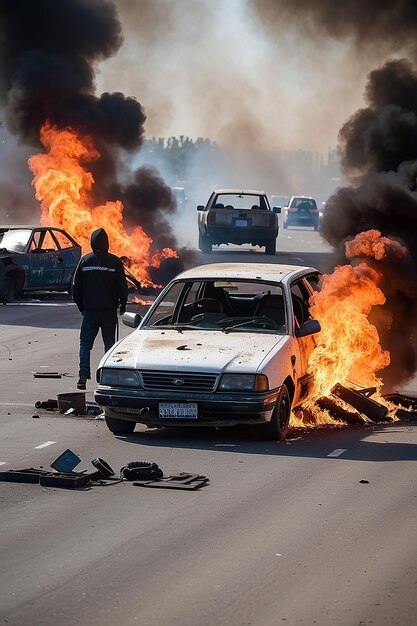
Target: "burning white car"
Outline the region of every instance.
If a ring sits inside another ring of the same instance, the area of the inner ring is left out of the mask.
[[[314,335],[320,331],[319,321],[308,318],[309,299],[319,282],[319,273],[315,268],[269,264],[205,264],[186,271],[172,280],[155,301],[143,319],[138,314],[126,313],[123,317],[124,324],[137,329],[113,347],[101,360],[97,374],[98,386],[95,392],[95,400],[104,410],[107,426],[115,434],[132,433],[137,422],[151,427],[172,426],[229,426],[239,424],[252,424],[264,439],[283,439],[288,431],[291,408],[308,398],[313,380],[307,369],[308,357],[315,344]]]

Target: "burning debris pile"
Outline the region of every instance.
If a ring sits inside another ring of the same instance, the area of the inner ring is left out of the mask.
[[[177,242],[167,218],[175,211],[176,205],[170,189],[152,168],[142,168],[132,173],[126,164],[129,153],[140,148],[144,134],[145,112],[137,100],[119,93],[106,93],[96,97],[94,80],[97,63],[115,54],[123,42],[121,27],[114,4],[108,0],[44,0],[41,5],[30,0],[5,0],[0,7],[0,96],[9,130],[18,136],[20,141],[43,151],[31,157],[30,167],[34,175],[33,183],[42,208],[41,223],[64,228],[78,240],[86,253],[90,232],[102,226],[108,231],[112,251],[129,259],[129,270],[146,286],[164,281],[189,261],[192,253],[188,249],[178,250]]]

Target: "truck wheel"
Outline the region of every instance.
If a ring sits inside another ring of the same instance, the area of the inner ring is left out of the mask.
[[[291,402],[288,390],[285,384],[283,384],[274,410],[270,422],[263,424],[259,426],[259,433],[262,439],[269,440],[283,440],[288,432],[291,412]]]
[[[112,433],[117,434],[130,434],[134,431],[136,424],[135,422],[115,419],[109,417],[105,414],[105,419],[107,427]]]
[[[16,297],[16,292],[17,290],[15,282],[11,276],[6,276],[4,279],[1,294],[3,301],[8,302],[13,302]]]
[[[212,244],[209,239],[209,237],[201,234],[199,234],[199,249],[205,254],[210,254],[212,251]]]
[[[265,244],[265,254],[268,255],[275,255],[276,253],[276,238],[274,238],[270,240]]]

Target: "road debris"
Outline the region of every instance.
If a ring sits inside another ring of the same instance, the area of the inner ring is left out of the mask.
[[[71,472],[81,462],[81,458],[79,457],[69,449],[67,449],[53,461],[50,465],[52,468],[59,472]]]
[[[207,485],[210,480],[205,476],[183,472],[178,474],[164,477],[154,480],[147,481],[145,480],[132,482],[134,486],[138,486],[156,488],[164,488],[188,490],[195,490]]]
[[[50,411],[57,410],[58,408],[58,403],[56,399],[48,399],[45,401],[40,401],[40,400],[35,402],[35,408],[39,408]]]

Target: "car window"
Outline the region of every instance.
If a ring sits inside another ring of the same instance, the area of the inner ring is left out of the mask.
[[[305,279],[314,291],[319,291],[320,287],[320,278],[318,274],[313,274],[305,277]]]
[[[25,251],[32,232],[30,229],[12,229],[0,231],[0,248],[3,248],[11,252],[23,252]]]
[[[44,230],[44,235],[41,239],[40,249],[45,252],[50,251],[57,251],[58,247],[49,230],[45,231]]]
[[[221,208],[231,208],[239,210],[248,210],[256,207],[261,210],[265,210],[269,209],[265,196],[261,196],[253,194],[219,194],[214,202],[214,207],[220,205]]]
[[[288,328],[288,313],[281,284],[240,280],[177,281],[156,305],[144,327],[155,326],[166,326],[176,328],[187,327],[191,329],[218,330],[226,332],[265,332],[286,333]]]
[[[41,232],[42,231],[34,231],[30,244],[29,249],[30,252],[36,252],[40,250]]]
[[[159,302],[157,306],[151,311],[149,319],[147,321],[146,326],[152,326],[164,324],[171,325],[174,311],[178,300],[184,288],[184,283],[180,282],[178,283],[174,283]]]
[[[297,281],[291,285],[291,295],[293,307],[293,312],[296,322],[296,324],[299,328],[309,317],[309,299],[310,295],[302,279]]]
[[[58,242],[60,249],[65,249],[72,248],[74,247],[74,243],[63,233],[62,232],[57,230],[52,230],[54,236]]]

